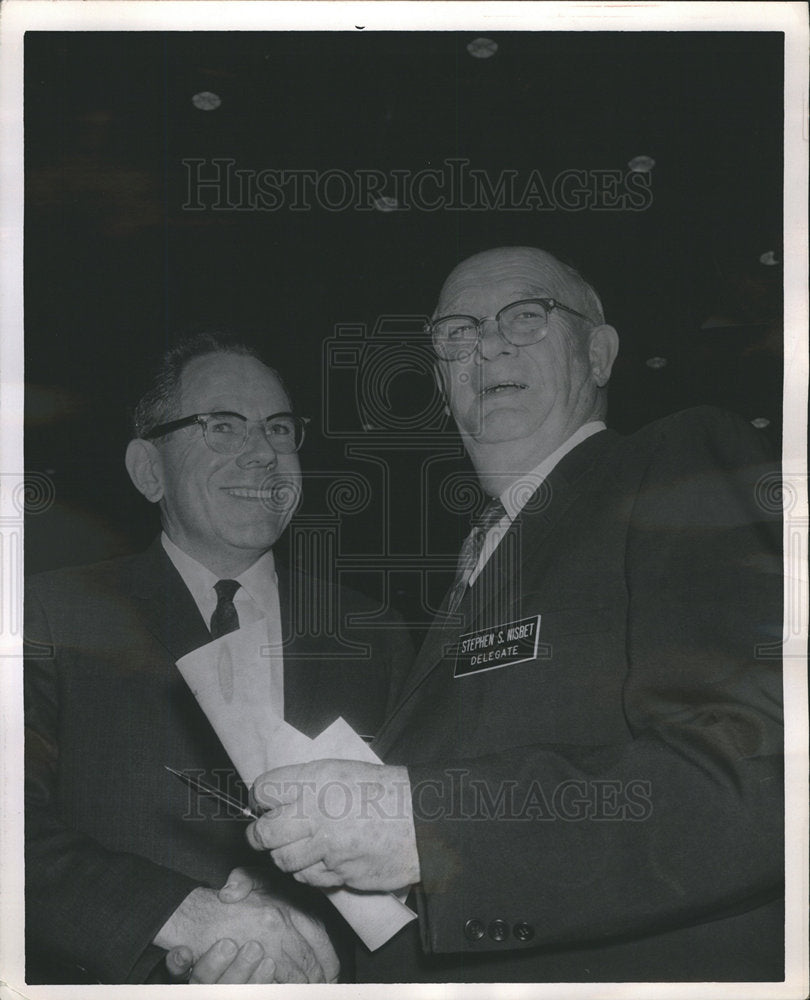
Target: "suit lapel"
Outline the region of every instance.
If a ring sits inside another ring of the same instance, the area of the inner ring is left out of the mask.
[[[291,567],[285,562],[275,555],[275,566],[278,588],[280,620],[283,647],[285,654],[294,644],[295,630],[293,626],[291,593],[294,588],[291,579]]]
[[[136,601],[146,626],[166,649],[175,662],[188,653],[211,641],[210,633],[191,594],[163,548],[159,537],[142,556],[134,562],[132,574],[132,596]]]
[[[522,510],[484,568],[472,591],[478,590],[480,595],[467,631],[475,631],[483,621],[493,621],[493,606],[500,605],[496,618],[514,608],[520,601],[521,583],[528,567],[537,567],[550,535],[559,524],[570,507],[579,497],[585,484],[585,477],[594,467],[597,456],[602,458],[620,436],[614,432],[606,430],[591,436],[562,459]],[[520,572],[514,571],[519,564]]]
[[[441,665],[445,646],[456,643],[459,634],[474,631],[489,614],[494,604],[512,604],[519,585],[512,570],[516,558],[520,559],[521,573],[528,563],[537,559],[537,552],[582,490],[584,476],[619,437],[615,432],[606,430],[593,434],[563,458],[514,521],[462,602],[457,617],[461,616],[461,624],[446,621],[447,595],[439,612],[425,639],[397,703],[377,737],[373,749],[382,755],[393,743],[406,724],[409,713],[406,709],[428,676]]]
[[[131,579],[131,596],[142,624],[168,652],[168,662],[160,658],[146,665],[161,676],[164,702],[162,709],[176,732],[175,737],[178,741],[177,761],[203,767],[216,774],[218,769],[233,770],[233,765],[216,732],[176,666],[177,660],[211,641],[210,632],[191,594],[163,548],[159,537],[144,554],[134,560]]]

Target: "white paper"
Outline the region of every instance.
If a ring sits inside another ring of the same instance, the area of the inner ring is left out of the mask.
[[[262,656],[262,649],[267,650],[267,632],[265,620],[244,626],[188,654],[177,662],[177,666],[202,708],[244,782],[250,786],[263,773],[277,767],[320,759],[336,758],[381,763],[363,739],[340,717],[313,741],[283,720],[283,705],[272,705],[268,658]],[[327,896],[370,950],[376,950],[416,916],[404,903],[407,887],[397,894],[360,892],[341,888],[326,890]]]

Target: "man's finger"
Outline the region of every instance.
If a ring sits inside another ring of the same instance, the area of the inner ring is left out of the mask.
[[[339,876],[334,872],[327,868],[323,861],[319,861],[314,864],[294,872],[293,877],[298,881],[304,884],[319,888],[331,888],[340,886],[344,884],[344,879]]]
[[[324,926],[320,921],[293,907],[289,913],[290,921],[311,947],[317,960],[321,967],[326,982],[337,982],[340,970],[340,963]]]
[[[241,984],[249,982],[264,957],[264,950],[257,941],[248,941],[241,947],[233,960],[216,981],[221,984]]]
[[[238,946],[233,940],[225,938],[218,941],[205,952],[195,964],[190,979],[190,983],[217,983],[236,956],[238,951]]]
[[[312,836],[312,823],[308,818],[278,814],[274,813],[263,816],[248,827],[248,839],[255,850],[272,850]]]
[[[282,947],[281,954],[276,956],[276,962],[275,981],[279,983],[308,983],[310,980],[306,973],[297,962],[296,963]]]
[[[303,795],[305,787],[310,786],[314,787],[314,782],[301,781],[301,765],[290,765],[269,771],[259,776],[254,783],[250,791],[250,802],[262,810],[272,809],[284,804],[293,802]]]
[[[261,961],[249,980],[250,984],[265,984],[278,983],[276,962],[271,958],[267,957]]]
[[[180,980],[187,978],[191,972],[193,964],[193,955],[190,949],[185,946],[180,946],[170,950],[166,956],[165,962],[168,973],[173,978]]]
[[[309,837],[294,842],[286,844],[271,851],[271,856],[274,862],[283,872],[297,872],[310,867],[323,860],[323,846],[317,842],[316,838]]]

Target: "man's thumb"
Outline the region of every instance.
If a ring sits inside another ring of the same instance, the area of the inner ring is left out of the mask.
[[[218,892],[218,899],[224,903],[234,903],[243,900],[252,890],[256,886],[253,877],[244,868],[236,868],[229,874],[227,882]]]
[[[184,979],[188,977],[193,967],[193,955],[190,949],[186,946],[179,946],[172,949],[167,953],[165,961],[166,967],[170,976],[177,979]]]

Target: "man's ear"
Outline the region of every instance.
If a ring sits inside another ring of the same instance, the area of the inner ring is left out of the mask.
[[[438,362],[434,362],[433,367],[434,378],[440,395],[444,403],[444,411],[446,415],[450,415],[450,411],[444,375]]]
[[[602,387],[606,385],[609,380],[614,362],[617,356],[619,348],[619,338],[617,332],[612,326],[604,324],[593,329],[589,336],[589,361],[594,380],[597,386]]]
[[[126,467],[133,484],[146,499],[153,503],[157,503],[162,499],[164,492],[163,467],[160,453],[155,445],[148,441],[141,439],[134,439],[129,442],[126,452],[125,461]]]

